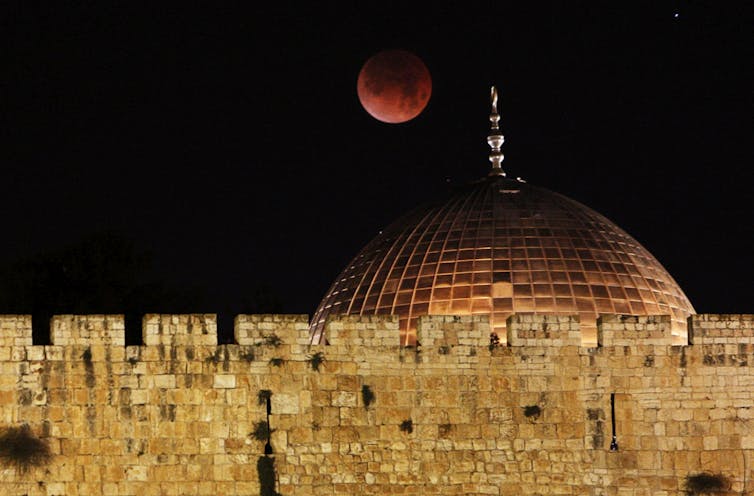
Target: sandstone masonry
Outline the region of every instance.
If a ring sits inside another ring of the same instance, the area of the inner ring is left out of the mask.
[[[491,343],[489,325],[484,317],[428,316],[418,322],[418,347],[399,347],[397,317],[334,317],[326,324],[327,345],[309,346],[307,315],[239,315],[235,321],[235,344],[218,345],[215,315],[146,315],[143,321],[143,346],[124,346],[124,318],[119,315],[61,315],[51,319],[51,346],[33,345],[29,315],[0,315],[0,428],[29,424],[35,434],[49,443],[55,456],[49,464],[24,474],[0,464],[0,495],[283,495],[430,494],[662,496],[683,495],[687,478],[704,472],[727,477],[732,495],[754,491],[754,315],[699,315],[689,317],[687,345],[674,345],[668,316],[605,315],[599,318],[597,347],[582,347],[579,322],[576,317],[515,315],[509,319],[503,345]],[[611,450],[614,420],[617,450]]]

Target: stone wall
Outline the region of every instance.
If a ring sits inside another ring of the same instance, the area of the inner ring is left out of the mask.
[[[218,345],[214,315],[146,315],[143,324],[144,346],[124,346],[123,316],[54,316],[49,347],[32,345],[30,316],[0,316],[0,428],[26,424],[49,444],[55,456],[48,465],[26,471],[0,464],[0,495],[310,495],[399,494],[582,495],[659,496],[684,494],[687,478],[701,473],[720,474],[730,481],[729,495],[753,491],[754,407],[754,315],[693,315],[689,320],[689,345],[673,346],[668,316],[605,316],[598,319],[598,347],[581,347],[577,317],[516,315],[508,319],[507,345],[491,345],[489,325],[483,317],[423,317],[418,324],[419,347],[398,347],[398,319],[391,317],[338,317],[327,323],[328,346],[309,346],[307,316],[241,315],[235,319],[236,345]],[[613,398],[616,450],[611,450]],[[268,450],[264,425],[271,427]]]

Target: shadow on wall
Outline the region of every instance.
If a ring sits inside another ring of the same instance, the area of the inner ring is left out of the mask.
[[[281,496],[275,491],[276,477],[274,465],[274,458],[266,455],[258,458],[257,464],[257,468],[260,486],[260,496]]]

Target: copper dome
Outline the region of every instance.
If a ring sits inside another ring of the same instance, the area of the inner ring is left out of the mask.
[[[417,318],[422,315],[489,315],[492,329],[504,340],[506,320],[512,313],[575,314],[580,316],[586,344],[593,344],[596,318],[601,314],[670,314],[676,335],[685,335],[685,319],[695,311],[683,291],[657,260],[632,237],[602,215],[565,196],[499,175],[491,176],[456,193],[447,202],[418,208],[387,227],[354,258],[337,278],[315,312],[310,329],[312,342],[322,342],[324,325],[328,315],[343,314],[359,315],[396,314],[400,320],[401,344],[414,345]]]

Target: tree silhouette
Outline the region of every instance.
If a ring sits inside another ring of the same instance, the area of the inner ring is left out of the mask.
[[[126,344],[141,344],[141,319],[145,313],[191,313],[218,312],[218,338],[220,343],[233,342],[233,315],[240,313],[281,313],[283,306],[273,289],[264,283],[249,286],[236,300],[211,301],[205,288],[171,284],[155,275],[153,257],[150,253],[139,251],[132,240],[111,232],[99,232],[68,246],[48,250],[13,261],[0,270],[0,314],[31,314],[33,319],[33,339],[36,344],[49,344],[49,318],[56,314],[124,314],[126,321]]]
[[[141,334],[141,316],[147,312],[181,313],[202,308],[202,293],[196,289],[168,287],[163,283],[148,280],[153,258],[150,254],[137,251],[133,242],[125,237],[109,232],[92,235],[75,244],[46,251],[14,261],[0,272],[0,313],[32,314],[34,342],[38,344],[49,343],[49,318],[55,314],[121,313],[126,315],[127,343],[139,343]]]

